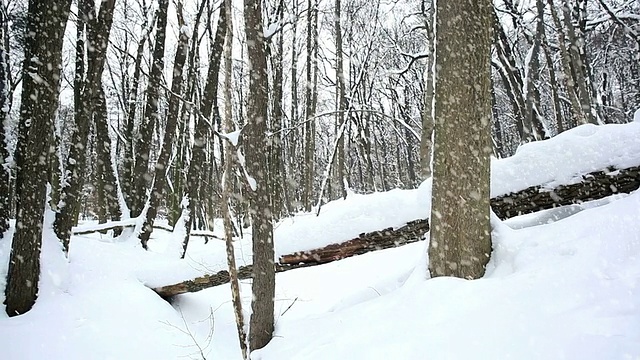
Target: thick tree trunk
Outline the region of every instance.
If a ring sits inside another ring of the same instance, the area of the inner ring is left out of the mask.
[[[50,150],[48,140],[53,129],[54,119],[58,103],[63,36],[72,0],[29,0],[25,55],[23,67],[23,87],[21,101],[19,135],[15,158],[17,167],[17,194],[18,204],[16,232],[13,237],[5,294],[6,311],[9,317],[24,313],[31,309],[37,297],[40,271],[40,255],[43,231],[43,215],[46,198],[47,168],[47,159]]]
[[[268,79],[262,16],[262,1],[245,0],[244,6],[245,26],[249,67],[249,91],[247,111],[248,119],[244,141],[247,172],[253,179],[249,193],[249,200],[252,223],[253,262],[254,270],[252,289],[253,295],[249,339],[250,350],[263,348],[273,337],[274,325],[275,270],[273,261],[274,253],[272,215],[269,198],[268,166],[267,139]]]
[[[431,217],[433,223],[429,248],[429,269],[432,276],[453,276],[463,278],[478,278],[482,276],[491,251],[491,243],[489,217],[490,162],[491,146],[490,57],[491,53],[492,5],[490,1],[462,0],[454,1],[436,2],[436,46],[435,128],[433,190]],[[474,51],[468,50],[471,45]]]

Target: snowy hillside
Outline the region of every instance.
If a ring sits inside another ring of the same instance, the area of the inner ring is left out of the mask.
[[[502,222],[494,218],[494,251],[485,278],[472,281],[449,278],[426,279],[426,243],[421,242],[277,275],[276,288],[276,333],[269,346],[252,354],[254,359],[640,359],[640,192],[577,206],[555,209]],[[114,240],[99,234],[73,237],[68,263],[64,258],[47,222],[40,292],[35,308],[24,315],[9,318],[0,311],[0,359],[241,359],[228,285],[179,296],[172,305],[162,299],[149,288],[225,269],[224,244],[214,239],[205,245],[200,237],[192,240],[186,260],[178,260],[169,249],[182,239],[167,232],[155,232],[148,251],[143,251],[137,241],[124,235]],[[514,157],[492,163],[493,196],[543,183],[571,183],[578,174],[612,165],[624,167],[640,164],[640,121],[624,125],[582,126],[544,142],[523,146]],[[350,194],[347,199],[326,204],[318,217],[307,213],[279,222],[275,231],[278,255],[352,238],[360,233],[397,225],[429,215],[429,186],[427,182],[418,190],[396,190],[368,195]],[[251,244],[246,236],[235,244],[239,265],[251,263]],[[10,247],[7,241],[0,243],[0,288],[4,289]],[[241,282],[245,310],[250,309],[250,281]]]

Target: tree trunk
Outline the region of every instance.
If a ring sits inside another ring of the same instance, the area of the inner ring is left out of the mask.
[[[245,26],[249,67],[249,91],[247,111],[247,124],[244,144],[246,152],[247,172],[254,180],[249,193],[250,210],[252,218],[252,232],[254,274],[252,288],[253,295],[249,339],[250,350],[263,348],[273,337],[274,324],[275,269],[273,260],[274,255],[272,215],[269,201],[268,174],[267,135],[268,81],[262,17],[262,1],[245,0],[244,6]]]
[[[550,11],[552,19],[558,34],[558,47],[560,51],[560,56],[563,72],[562,76],[563,84],[571,103],[572,111],[572,118],[567,128],[572,128],[578,125],[586,124],[588,122],[574,86],[576,86],[571,70],[571,60],[570,55],[566,48],[565,33],[554,5],[553,0],[547,0],[551,11]]]
[[[9,99],[9,66],[8,68],[9,49],[5,49],[5,31],[6,27],[4,25],[7,20],[4,13],[4,6],[0,10],[0,239],[4,238],[4,233],[9,228],[10,210],[10,165],[8,161],[9,157],[7,133],[7,124],[10,100]]]
[[[314,83],[317,62],[314,57],[317,44],[315,33],[315,22],[317,10],[315,1],[307,0],[307,45],[305,104],[306,104],[304,130],[304,146],[303,197],[303,204],[305,211],[310,211],[313,203],[313,186],[315,173],[314,169],[315,139],[315,114],[314,97],[315,81]]]
[[[115,4],[115,0],[101,2],[98,16],[94,17],[95,11],[91,3],[85,3],[83,11],[87,21],[86,39],[88,43],[87,69],[85,79],[81,81],[76,77],[75,86],[82,86],[81,94],[77,94],[75,113],[75,125],[71,138],[71,145],[66,163],[64,183],[60,196],[60,207],[56,215],[54,226],[57,235],[62,241],[65,251],[68,251],[71,229],[77,222],[78,212],[86,167],[86,147],[96,105],[99,99],[99,88],[103,71]],[[84,45],[77,43],[76,56],[82,56]],[[83,69],[76,61],[76,71]]]
[[[189,35],[183,31],[185,25],[182,13],[182,8],[178,7],[177,11],[178,17],[178,23],[180,30],[179,35],[179,39],[174,60],[173,74],[168,112],[163,141],[159,156],[155,166],[153,186],[149,198],[148,205],[142,230],[139,236],[143,248],[147,250],[147,244],[153,229],[153,226],[159,205],[167,183],[167,168],[169,164],[169,160],[174,142],[178,122],[180,102],[177,96],[182,95],[183,81],[183,70],[187,55]]]
[[[272,190],[271,197],[272,208],[275,221],[282,215],[284,208],[284,194],[286,191],[284,179],[284,172],[281,171],[283,159],[283,142],[282,129],[284,120],[283,115],[283,61],[284,41],[283,30],[280,30],[278,34],[273,34],[271,44],[275,44],[271,53],[273,76],[272,114],[269,139],[270,143],[269,154],[270,152],[270,185]],[[279,0],[277,10],[279,24],[284,24],[284,0]]]
[[[31,309],[37,297],[40,271],[40,258],[43,230],[43,216],[46,197],[47,169],[48,163],[42,159],[47,159],[50,148],[47,140],[53,129],[54,119],[58,103],[63,37],[71,3],[71,0],[29,0],[28,21],[26,31],[25,59],[23,65],[23,87],[21,101],[19,135],[15,158],[17,167],[17,194],[18,203],[16,232],[13,237],[5,294],[6,311],[9,317],[24,313]]]
[[[336,56],[336,78],[337,82],[336,87],[336,109],[337,113],[336,126],[336,135],[338,139],[336,147],[336,167],[334,179],[336,189],[340,189],[336,193],[339,197],[346,198],[347,194],[345,186],[346,179],[345,156],[345,143],[343,133],[343,124],[345,120],[346,101],[344,69],[343,62],[343,46],[341,18],[341,0],[335,0],[334,21],[335,30]]]
[[[426,48],[428,55],[425,71],[425,78],[424,109],[422,115],[422,131],[420,145],[420,180],[425,180],[431,176],[431,171],[432,153],[433,147],[432,138],[434,126],[433,115],[434,81],[433,77],[435,52],[434,51],[434,40],[433,23],[435,7],[432,0],[427,16],[426,25],[427,23],[427,41]]]
[[[140,125],[136,143],[135,160],[132,179],[127,180],[133,183],[132,194],[131,213],[131,217],[137,217],[142,214],[143,209],[147,199],[146,192],[148,186],[152,179],[149,169],[152,142],[153,130],[160,120],[160,111],[159,106],[161,85],[165,63],[164,59],[168,8],[169,0],[158,0],[158,6],[155,41],[153,51],[153,61],[147,87],[147,96],[143,119]]]
[[[128,207],[131,208],[134,202],[133,195],[133,173],[135,161],[134,149],[135,145],[134,131],[135,125],[136,111],[138,107],[138,92],[141,74],[145,45],[153,28],[154,19],[148,25],[146,21],[142,24],[143,32],[142,36],[138,43],[134,65],[134,72],[131,81],[126,119],[126,129],[124,133],[124,151],[122,169],[122,173],[120,180],[125,201]],[[145,13],[143,18],[148,19],[147,14]]]
[[[109,135],[108,124],[109,121],[105,94],[101,83],[98,88],[98,100],[94,117],[96,129],[97,170],[98,184],[96,184],[100,200],[98,206],[104,209],[104,212],[111,221],[118,220],[121,216],[120,203],[118,195],[119,191],[115,170],[111,155],[111,140]],[[120,235],[117,231],[113,235]]]
[[[491,252],[489,213],[490,154],[492,150],[490,140],[491,105],[490,100],[490,58],[492,19],[491,15],[492,5],[490,1],[461,0],[455,1],[437,2],[436,27],[436,55],[435,126],[433,192],[431,218],[433,223],[429,248],[429,269],[432,276],[454,276],[462,278],[477,278],[482,277]],[[468,51],[470,45],[474,51]]]
[[[244,315],[243,315],[238,276],[238,271],[235,259],[235,254],[233,242],[233,225],[231,213],[229,206],[230,202],[230,195],[233,185],[233,169],[237,163],[235,156],[235,149],[229,141],[225,141],[224,146],[225,166],[223,175],[222,198],[221,203],[224,225],[226,254],[232,294],[232,299],[238,334],[243,360],[248,358]],[[224,93],[225,111],[223,132],[228,133],[234,130],[233,123],[232,100],[232,70],[233,36],[233,22],[231,0],[224,0],[224,11],[227,18],[227,26],[224,51],[225,60],[224,65]]]
[[[187,177],[188,182],[187,189],[187,194],[189,201],[189,211],[190,215],[185,220],[186,235],[183,244],[184,251],[183,257],[187,250],[189,235],[198,211],[201,207],[202,198],[200,190],[204,181],[204,169],[206,161],[206,154],[205,147],[209,138],[209,129],[208,120],[212,123],[216,122],[212,117],[218,118],[217,96],[220,65],[223,49],[225,36],[227,29],[226,13],[221,11],[219,17],[215,37],[210,45],[210,57],[208,73],[200,108],[200,112],[203,118],[196,120],[194,140],[191,159]]]

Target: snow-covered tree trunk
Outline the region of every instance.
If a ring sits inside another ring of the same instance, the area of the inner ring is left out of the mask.
[[[131,80],[130,88],[128,96],[126,123],[124,134],[124,143],[122,169],[120,179],[122,186],[122,191],[127,206],[131,207],[134,202],[133,185],[133,173],[135,161],[134,151],[136,140],[134,136],[134,130],[136,126],[136,114],[138,106],[138,92],[142,70],[142,63],[145,52],[145,45],[154,26],[155,16],[148,22],[146,14],[145,15],[145,20],[142,25],[143,33],[137,45],[137,50],[133,66],[134,70]]]
[[[155,165],[152,188],[149,196],[148,205],[142,230],[139,236],[142,245],[146,250],[148,241],[153,230],[153,226],[167,182],[167,169],[176,133],[178,122],[180,102],[177,96],[181,96],[183,87],[183,71],[187,56],[189,37],[182,12],[182,8],[180,5],[177,10],[178,18],[178,22],[180,29],[178,43],[174,61],[173,72],[167,117],[163,141],[159,156]]]
[[[305,211],[310,211],[313,203],[313,188],[315,173],[315,151],[316,147],[315,140],[315,116],[316,108],[315,103],[316,95],[313,93],[316,87],[317,71],[317,41],[316,27],[317,15],[317,5],[316,0],[307,0],[307,25],[306,34],[307,38],[306,47],[306,78],[305,101],[306,106],[305,113],[306,120],[304,124],[304,131],[303,194],[303,203]]]
[[[578,32],[573,24],[570,5],[568,0],[564,0],[562,6],[563,14],[563,18],[566,30],[567,41],[569,42],[568,50],[571,68],[578,100],[580,105],[580,109],[586,121],[589,123],[597,124],[595,115],[592,111],[591,97],[588,88],[588,75],[586,72],[584,60],[580,53],[583,46],[583,40],[578,37]],[[558,28],[558,32],[564,32],[564,29]]]
[[[24,313],[31,309],[37,297],[40,271],[40,255],[43,232],[43,217],[46,195],[48,156],[51,149],[47,140],[52,130],[58,103],[63,36],[72,0],[30,0],[29,4],[23,77],[18,144],[16,149],[17,215],[16,231],[13,238],[5,294],[6,311],[9,317]]]
[[[187,176],[187,194],[189,201],[189,209],[190,215],[187,219],[185,226],[187,235],[184,240],[184,250],[188,245],[188,241],[189,235],[198,211],[202,208],[202,200],[204,197],[201,190],[204,179],[206,156],[206,145],[210,137],[209,122],[214,123],[219,116],[217,103],[219,74],[225,36],[227,29],[227,21],[225,12],[221,10],[218,20],[217,28],[214,40],[210,43],[210,49],[209,68],[200,107],[201,118],[197,119],[195,126],[194,140],[189,168]]]
[[[224,224],[225,244],[230,282],[232,295],[232,299],[240,346],[242,353],[243,359],[248,359],[245,324],[241,298],[237,267],[235,259],[235,251],[233,241],[233,225],[230,207],[230,197],[234,182],[233,169],[237,164],[234,146],[229,141],[225,141],[224,145],[225,149],[224,154],[225,159],[224,165],[221,206]],[[225,110],[224,114],[223,131],[229,133],[235,130],[233,125],[232,98],[232,84],[233,22],[231,0],[224,0],[224,10],[227,20],[227,28],[225,36],[224,59],[224,102]]]
[[[86,164],[86,147],[96,105],[99,100],[99,89],[104,66],[115,4],[115,0],[101,2],[99,11],[96,17],[93,3],[87,0],[82,6],[81,16],[85,16],[86,24],[86,35],[78,31],[79,37],[76,50],[76,56],[84,57],[84,50],[85,46],[82,42],[82,36],[86,37],[87,58],[86,67],[86,75],[82,80],[77,73],[74,85],[81,88],[75,95],[75,124],[71,137],[71,144],[66,162],[63,184],[60,194],[60,204],[54,224],[55,231],[65,247],[65,251],[68,251],[72,227],[76,224],[77,220]],[[79,64],[80,59],[77,59],[76,66],[77,71],[81,71],[85,68]]]
[[[107,100],[101,83],[98,88],[98,97],[94,117],[96,131],[97,181],[96,188],[99,200],[98,205],[105,214],[105,222],[107,218],[114,221],[120,219],[121,215],[119,196],[119,187],[117,182],[115,169],[111,155],[111,140],[109,134],[108,126],[109,120],[108,115]],[[113,235],[117,235],[120,233],[116,230]]]
[[[547,0],[550,10],[551,17],[556,28],[558,40],[558,46],[562,68],[562,79],[564,87],[570,100],[572,111],[572,116],[568,128],[572,128],[578,125],[584,124],[588,122],[586,115],[583,109],[577,94],[575,81],[571,69],[571,59],[570,54],[566,47],[566,37],[558,14],[554,5],[553,0]]]
[[[274,312],[275,276],[272,213],[269,200],[268,165],[267,142],[268,80],[264,33],[262,18],[262,1],[244,0],[244,12],[249,70],[249,89],[247,111],[247,123],[243,142],[245,147],[247,172],[250,177],[249,203],[252,222],[253,266],[254,274],[252,288],[253,295],[249,337],[250,350],[262,348],[272,339],[274,328]]]
[[[0,239],[2,239],[5,231],[9,228],[10,208],[10,165],[9,158],[7,124],[9,108],[9,86],[8,49],[5,48],[5,23],[7,20],[4,11],[4,7],[0,7]]]
[[[270,165],[269,173],[272,192],[271,197],[272,208],[275,219],[279,218],[282,214],[284,210],[284,194],[287,190],[284,180],[283,151],[283,141],[282,130],[284,118],[283,113],[283,100],[284,72],[283,68],[284,48],[284,29],[281,28],[277,33],[272,35],[270,43],[272,49],[270,58],[273,77],[272,115],[270,121]],[[284,27],[284,0],[278,0],[276,9],[277,17],[277,27]]]
[[[343,123],[345,122],[346,98],[345,81],[343,61],[343,41],[341,19],[341,0],[335,0],[334,18],[335,32],[336,56],[336,113],[336,135],[338,139],[336,147],[336,163],[334,180],[335,188],[337,189],[336,193],[339,197],[346,198],[347,192],[345,185],[347,175],[345,164],[345,147]]]
[[[433,17],[435,8],[433,0],[426,15],[425,24],[427,28],[427,40],[426,44],[427,56],[427,63],[425,68],[424,77],[425,84],[424,89],[424,109],[422,115],[422,130],[420,144],[420,179],[425,180],[431,176],[431,168],[433,144],[432,140],[434,124],[433,117],[433,106],[434,89],[433,68],[435,55],[434,46]]]
[[[161,85],[165,63],[164,59],[168,8],[169,0],[159,0],[158,4],[155,41],[153,49],[153,62],[151,67],[146,96],[146,101],[143,118],[140,125],[137,140],[136,138],[135,160],[132,177],[126,181],[133,182],[133,187],[131,190],[131,201],[130,208],[132,217],[136,217],[142,214],[143,209],[147,199],[146,192],[152,178],[149,167],[152,144],[153,130],[160,118],[160,110],[159,105],[161,90]]]
[[[491,252],[489,187],[490,155],[492,150],[490,136],[491,103],[490,96],[491,13],[492,1],[461,0],[457,1],[438,1],[436,6],[436,60],[434,165],[429,256],[429,269],[432,276],[454,276],[462,278],[478,278],[482,276]]]

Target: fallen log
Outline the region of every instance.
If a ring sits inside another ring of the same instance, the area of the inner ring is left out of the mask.
[[[342,243],[335,244],[331,244],[322,248],[311,250],[298,252],[281,256],[279,260],[279,264],[284,265],[293,265],[301,263],[309,263],[322,264],[373,251],[386,249],[400,246],[421,240],[429,229],[429,224],[427,219],[419,219],[410,222],[403,226],[397,229],[389,228],[383,230],[360,234],[357,238],[352,239]]]
[[[279,262],[275,264],[276,272],[282,272],[294,269],[321,264],[343,259],[347,257],[363,254],[372,251],[386,249],[408,244],[422,240],[424,235],[429,230],[428,219],[418,219],[396,229],[390,228],[384,230],[361,234],[357,237],[344,243],[330,245],[319,249],[282,256]],[[152,289],[163,298],[169,298],[173,296],[189,292],[193,292],[224,284],[229,282],[229,272],[224,270],[211,275],[207,275],[175,284]],[[241,280],[252,278],[252,265],[238,267],[238,277]]]
[[[623,169],[610,168],[582,175],[582,181],[574,184],[562,185],[551,188],[544,185],[533,186],[517,192],[508,194],[491,199],[491,207],[499,218],[505,219],[556,207],[575,204],[599,199],[609,196],[622,193],[629,193],[640,188],[640,166]]]
[[[85,225],[75,227],[71,230],[73,235],[83,235],[98,232],[105,232],[110,230],[132,228],[136,226],[137,218],[130,219],[115,221],[111,221],[104,223]],[[213,238],[219,240],[224,240],[211,231],[205,230],[192,230],[190,236],[197,237]],[[154,223],[153,228],[167,231],[168,232],[173,232],[173,227],[169,225]]]
[[[543,185],[533,186],[520,191],[496,197],[491,200],[491,207],[498,217],[505,219],[556,207],[575,204],[603,198],[614,194],[629,193],[640,188],[640,166],[617,170],[612,168],[583,175],[580,183],[557,186],[553,188]],[[397,229],[389,228],[383,230],[360,234],[357,238],[316,249],[298,252],[281,256],[279,262],[275,264],[276,272],[282,272],[298,268],[322,264],[373,251],[396,247],[422,240],[429,227],[428,219],[417,219]],[[153,289],[165,299],[180,294],[197,291],[207,288],[224,284],[229,281],[228,271],[220,272],[175,284]],[[252,265],[239,267],[239,279],[247,279],[252,277]]]

